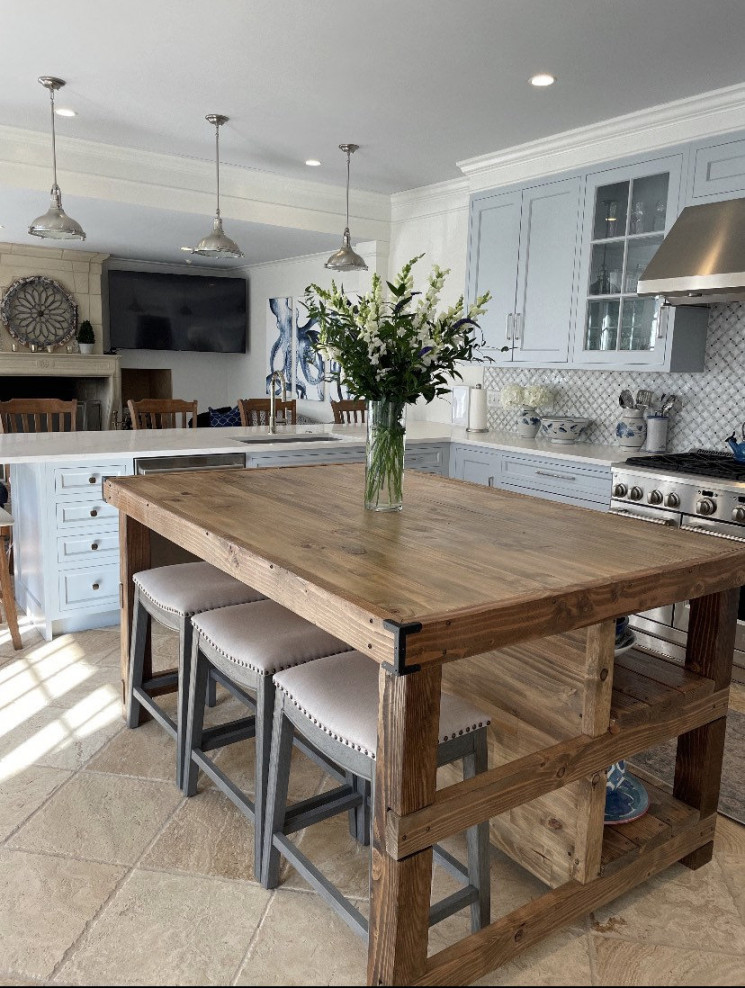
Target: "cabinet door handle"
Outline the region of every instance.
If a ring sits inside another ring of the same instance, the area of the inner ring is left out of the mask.
[[[513,338],[515,343],[520,342],[522,330],[523,326],[522,327],[523,316],[521,313],[517,313],[514,318],[514,336]]]
[[[505,339],[507,343],[511,342],[512,338],[512,332],[514,317],[512,313],[508,313],[506,317],[506,330]]]
[[[536,474],[539,476],[543,476],[558,479],[572,481],[576,481],[576,476],[568,475],[561,474],[547,471],[536,470]]]
[[[95,542],[91,544],[90,548],[94,551],[98,550],[99,546],[100,545],[96,542]]]
[[[98,509],[95,508],[90,510],[90,516],[93,517],[97,517],[98,513]]]
[[[100,584],[96,582],[92,584],[92,590],[96,591],[100,589]]]
[[[666,326],[668,313],[667,308],[662,302],[661,300],[657,300],[657,304],[654,318],[656,323],[656,339],[660,341],[664,339],[666,335]]]
[[[488,479],[487,484],[488,487],[494,487],[494,476],[490,476]]]

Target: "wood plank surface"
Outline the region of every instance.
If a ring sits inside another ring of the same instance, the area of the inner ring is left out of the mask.
[[[409,662],[441,661],[479,653],[515,642],[597,623],[602,620],[745,583],[745,545],[659,526],[639,526],[633,520],[415,472],[407,474],[404,511],[397,513],[365,512],[362,501],[364,467],[346,464],[242,471],[191,472],[111,479],[105,485],[106,500],[189,551],[232,574],[380,661],[389,659],[393,640],[383,627],[384,619],[422,623],[422,631],[407,640]]]
[[[626,892],[713,839],[716,816],[699,822],[639,857],[614,873],[583,885],[577,882],[570,882],[517,909],[478,932],[446,948],[428,959],[426,974],[413,984],[422,985],[462,985],[472,983],[480,977],[515,958],[555,931]]]

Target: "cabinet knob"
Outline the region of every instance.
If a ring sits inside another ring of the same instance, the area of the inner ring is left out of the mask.
[[[94,508],[90,510],[90,516],[93,517],[97,517],[98,513],[98,509]]]
[[[96,591],[99,590],[100,586],[100,584],[98,583],[93,583],[92,586],[92,590]]]
[[[98,479],[94,476],[90,476],[89,479],[89,484],[95,484],[97,480]]]
[[[94,551],[98,550],[99,546],[100,545],[96,542],[95,542],[91,544],[90,548]]]

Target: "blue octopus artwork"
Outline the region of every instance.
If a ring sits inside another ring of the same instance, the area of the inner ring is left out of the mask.
[[[269,382],[272,372],[276,370],[283,371],[287,384],[288,392],[292,387],[293,320],[292,297],[279,297],[268,299],[270,312],[273,317],[269,337],[276,333],[271,344],[268,360],[268,371],[265,384],[265,392],[269,395]]]
[[[324,362],[321,356],[314,348],[318,340],[319,331],[316,322],[310,319],[301,325],[300,310],[296,310],[296,385],[297,397],[310,400],[322,401],[324,397]]]

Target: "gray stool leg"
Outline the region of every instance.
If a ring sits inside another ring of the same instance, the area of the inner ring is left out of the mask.
[[[136,728],[139,724],[141,705],[134,695],[134,689],[142,686],[144,662],[147,639],[150,623],[150,615],[141,603],[138,587],[135,585],[131,634],[130,657],[130,665],[127,698],[127,727]]]
[[[183,790],[185,766],[189,757],[185,742],[185,728],[188,714],[193,642],[193,628],[189,617],[183,617],[180,623],[179,634],[179,664],[178,689],[176,785]]]
[[[188,709],[184,739],[185,762],[183,776],[183,791],[186,796],[196,796],[199,770],[197,763],[191,757],[192,748],[201,748],[202,744],[208,668],[208,661],[199,649],[199,639],[196,635],[193,640]]]
[[[217,699],[216,694],[216,689],[217,685],[215,680],[210,673],[208,677],[206,702],[208,707],[213,708],[216,706]]]
[[[294,729],[290,721],[283,714],[283,699],[280,695],[275,701],[274,719],[267,797],[261,883],[267,889],[274,888],[278,885],[281,860],[279,851],[274,847],[273,840],[274,832],[282,832],[285,821]]]
[[[369,846],[370,840],[371,820],[370,799],[371,785],[369,781],[347,771],[346,776],[347,782],[351,787],[362,796],[362,804],[348,811],[349,821],[349,833],[361,846]]]
[[[265,817],[272,745],[272,718],[275,700],[275,689],[271,674],[260,677],[256,691],[255,780],[255,825],[254,872],[257,880],[261,881]]]
[[[466,832],[469,883],[479,889],[479,899],[470,906],[472,932],[476,932],[489,924],[491,920],[490,909],[490,857],[489,820],[470,828]],[[488,767],[488,751],[486,731],[482,729],[474,734],[474,751],[463,758],[463,773],[464,779],[472,778],[478,773],[486,771]]]

